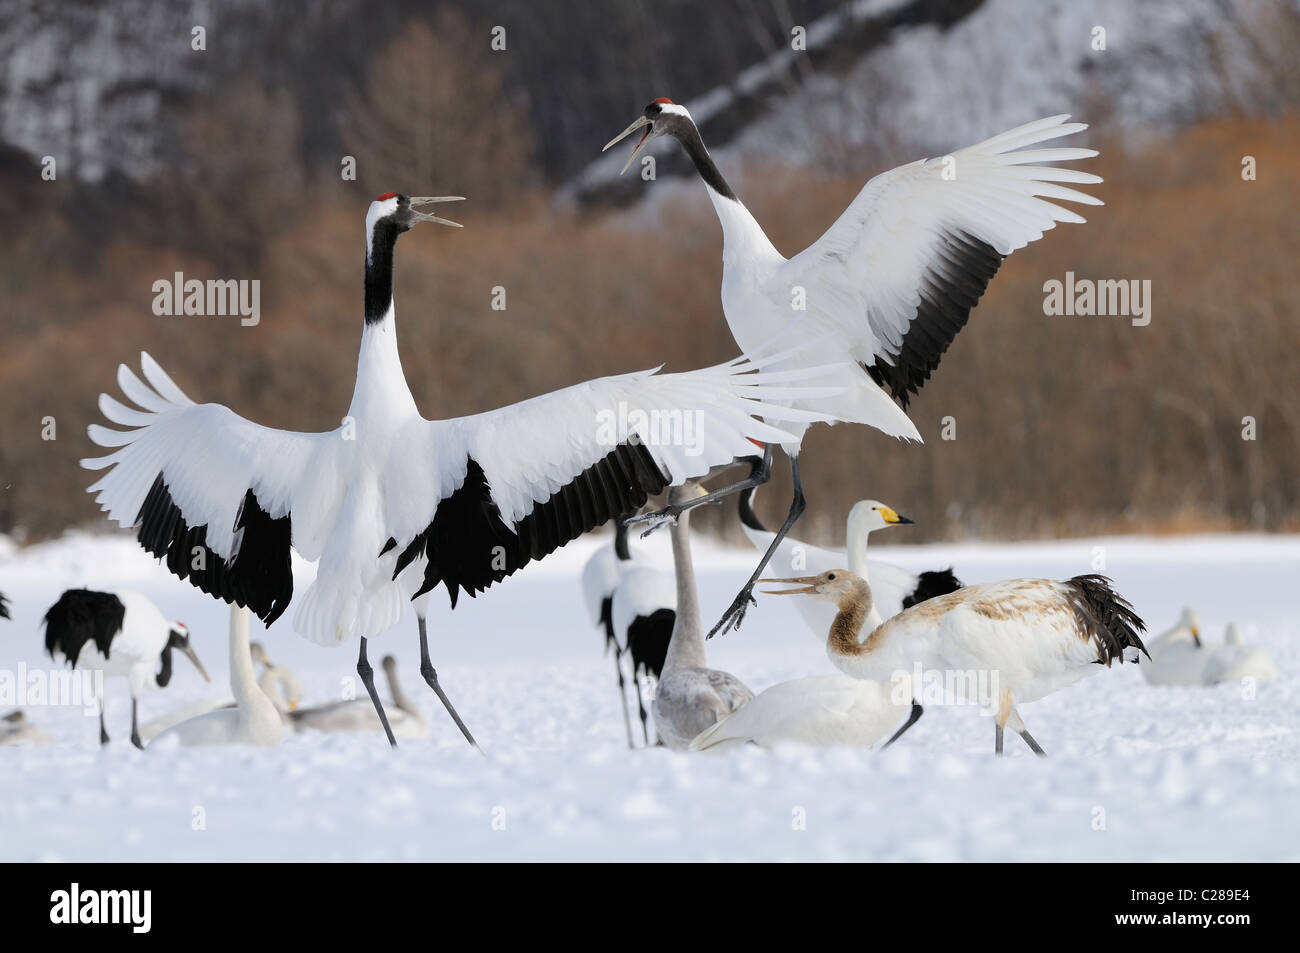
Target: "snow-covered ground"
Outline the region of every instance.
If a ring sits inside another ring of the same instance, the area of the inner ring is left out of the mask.
[[[1300,621],[1292,598],[1300,581],[1300,538],[1245,535],[875,548],[877,556],[919,569],[953,565],[967,583],[1021,575],[1067,576],[1092,570],[1098,556],[1156,633],[1172,624],[1183,603],[1196,604],[1211,642],[1230,619],[1242,623],[1247,640],[1270,650],[1283,676],[1251,697],[1239,687],[1155,688],[1130,665],[1110,670],[1020,710],[1050,759],[1040,762],[1014,737],[1003,761],[993,759],[991,721],[970,708],[931,708],[904,740],[887,752],[745,749],[715,757],[626,749],[611,665],[580,604],[577,573],[596,540],[581,541],[451,614],[442,607],[431,618],[435,658],[443,683],[487,753],[470,751],[418,677],[414,621],[377,640],[371,659],[390,651],[401,660],[405,686],[433,716],[433,737],[390,752],[379,735],[291,735],[280,749],[170,749],[139,752],[128,744],[129,706],[122,683],[111,683],[107,715],[113,744],[100,749],[95,719],[74,708],[28,707],[28,717],[55,739],[52,747],[0,747],[0,860],[381,859],[1300,860]],[[0,670],[49,669],[38,620],[64,588],[83,585],[142,589],[194,632],[194,644],[217,684],[207,687],[182,657],[170,688],[143,699],[141,721],[225,689],[227,609],[167,575],[127,537],[76,536],[21,551],[0,538],[0,590],[11,597],[14,620],[0,623]],[[762,597],[741,631],[710,643],[711,660],[758,690],[776,681],[829,670],[829,664],[788,604]],[[264,639],[275,661],[298,671],[310,703],[336,699],[354,675],[354,648],[322,650],[291,633],[292,608]],[[696,542],[705,615],[716,618],[742,580],[754,554]],[[310,580],[311,567],[299,566],[298,591]],[[665,559],[666,539],[648,542]]]

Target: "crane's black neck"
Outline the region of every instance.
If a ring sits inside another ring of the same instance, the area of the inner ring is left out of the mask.
[[[161,653],[161,668],[156,677],[156,683],[159,688],[165,688],[169,683],[171,679],[173,670],[172,651],[172,646],[170,640]]]
[[[758,532],[768,532],[766,528],[759,519],[752,505],[752,497],[755,491],[754,487],[748,487],[741,491],[738,497],[739,501],[739,515],[743,525]]]
[[[621,561],[626,561],[630,560],[630,554],[628,546],[628,529],[621,517],[615,520],[615,540],[614,545],[617,558]]]
[[[708,186],[724,198],[739,202],[738,198],[716,166],[703,142],[698,129],[692,121],[676,134],[679,141],[691,159],[698,173]]]
[[[396,224],[387,220],[380,220],[375,226],[370,240],[365,270],[365,323],[369,325],[382,321],[390,309],[393,297],[393,271],[394,249],[399,231]]]

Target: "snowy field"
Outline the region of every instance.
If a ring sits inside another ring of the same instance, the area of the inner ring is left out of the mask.
[[[1156,688],[1130,666],[1108,670],[1020,711],[1051,757],[1040,762],[1012,735],[1005,760],[994,760],[992,721],[971,708],[929,708],[920,723],[890,751],[749,748],[714,757],[626,747],[610,661],[582,609],[577,574],[596,540],[581,541],[451,614],[442,600],[430,623],[435,661],[444,685],[487,753],[471,751],[419,679],[414,617],[373,644],[371,658],[396,654],[406,688],[433,717],[433,736],[390,752],[380,735],[290,734],[281,749],[134,749],[128,742],[130,709],[123,682],[109,682],[108,725],[114,743],[101,750],[95,719],[74,708],[27,707],[28,716],[54,739],[50,747],[0,747],[0,860],[496,860],[1012,860],[1300,860],[1300,620],[1293,597],[1300,582],[1300,538],[1244,535],[872,549],[875,556],[916,568],[954,567],[967,583],[1024,575],[1067,576],[1091,570],[1097,545],[1105,548],[1106,569],[1156,633],[1172,625],[1184,603],[1197,605],[1208,640],[1218,642],[1227,621],[1241,622],[1247,640],[1271,652],[1283,676],[1248,699],[1240,687]],[[171,686],[142,700],[141,721],[226,690],[228,609],[166,574],[127,537],[74,536],[21,551],[0,538],[0,590],[11,597],[14,620],[0,623],[0,670],[49,669],[38,619],[65,587],[137,587],[192,629],[195,647],[215,681],[208,687],[181,656]],[[762,596],[741,631],[710,642],[711,663],[737,674],[757,691],[779,680],[829,671],[831,666],[788,604]],[[292,607],[270,634],[253,627],[277,663],[295,669],[305,684],[307,705],[335,699],[354,674],[355,648],[321,650],[292,634]],[[750,566],[754,554],[695,544],[707,625],[721,612]],[[298,592],[311,577],[311,566],[298,566]],[[666,533],[651,546],[666,563]]]

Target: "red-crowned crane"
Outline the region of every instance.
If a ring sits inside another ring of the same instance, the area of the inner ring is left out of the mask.
[[[103,672],[104,677],[121,677],[128,680],[132,702],[131,742],[143,750],[138,723],[138,697],[148,690],[167,687],[173,674],[172,651],[179,651],[191,661],[206,681],[210,680],[190,643],[189,629],[182,623],[171,621],[142,593],[124,590],[105,592],[82,589],[69,589],[45,613],[45,648],[53,660],[65,660],[72,668]],[[98,698],[100,714],[100,742],[105,745],[109,741],[104,718],[103,695]]]
[[[658,97],[631,125],[605,146],[606,150],[638,129],[644,130],[622,171],[654,139],[667,134],[681,143],[704,183],[723,230],[722,304],[732,334],[744,353],[755,353],[796,333],[806,344],[785,366],[840,364],[840,370],[826,378],[845,388],[838,396],[800,404],[829,411],[841,419],[870,425],[889,435],[920,440],[919,433],[904,412],[910,396],[920,390],[963,325],[1005,256],[1039,238],[1057,222],[1084,222],[1082,217],[1054,201],[1101,205],[1098,199],[1057,183],[1096,184],[1101,178],[1081,171],[1037,164],[1093,157],[1095,150],[1076,148],[1024,149],[1086,129],[1060,115],[1034,121],[944,157],[919,160],[873,177],[821,239],[788,260],[777,250],[716,167],[686,107]],[[794,495],[788,514],[764,558],[709,635],[740,625],[763,567],[806,506],[799,473],[800,428],[795,440],[782,444],[791,464]],[[770,474],[771,446],[765,448],[763,470],[743,482],[682,505],[686,508],[766,481]],[[645,516],[652,529],[682,512],[681,506]]]
[[[613,543],[596,550],[584,566],[581,581],[590,618],[605,632],[606,649],[614,656],[628,747],[634,747],[622,662],[623,655],[628,656],[633,676],[633,685],[645,743],[649,745],[648,718],[641,690],[641,678],[659,679],[676,617],[676,591],[673,575],[635,556],[628,546],[628,529],[624,518],[618,518]]]
[[[459,592],[475,595],[607,520],[641,506],[649,496],[752,451],[753,442],[789,442],[792,434],[764,421],[787,420],[801,426],[830,416],[788,405],[836,392],[835,386],[799,384],[825,372],[767,372],[763,359],[738,358],[724,365],[683,373],[639,372],[597,379],[484,413],[445,421],[421,417],[405,378],[398,350],[393,295],[394,249],[399,236],[421,221],[456,225],[418,209],[456,197],[415,197],[388,192],[371,203],[366,218],[364,321],[353,398],[340,427],[325,433],[290,432],[258,426],[219,404],[195,404],[147,353],[140,356],[145,382],[122,364],[117,384],[138,409],[101,394],[100,410],[124,431],[91,425],[90,439],[113,452],[81,463],[88,469],[109,471],[89,489],[112,519],[138,530],[138,541],[179,577],[216,597],[250,608],[269,626],[287,609],[293,592],[290,550],[318,563],[318,574],[295,610],[294,629],[323,646],[360,638],[357,670],[394,746],[367,660],[367,641],[397,624],[412,599],[419,623],[422,674],[470,743],[474,740],[443,691],[429,657],[425,620],[428,592],[442,583],[454,607]]]

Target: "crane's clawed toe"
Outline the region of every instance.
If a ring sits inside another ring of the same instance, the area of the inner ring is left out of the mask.
[[[669,504],[660,510],[630,517],[626,520],[627,526],[636,523],[647,523],[647,527],[641,534],[641,538],[645,538],[657,530],[665,526],[675,526],[684,508],[675,504]]]
[[[757,604],[752,594],[752,584],[742,589],[724,615],[708,634],[706,638],[711,639],[717,634],[725,634],[733,629],[739,630],[749,606]]]

